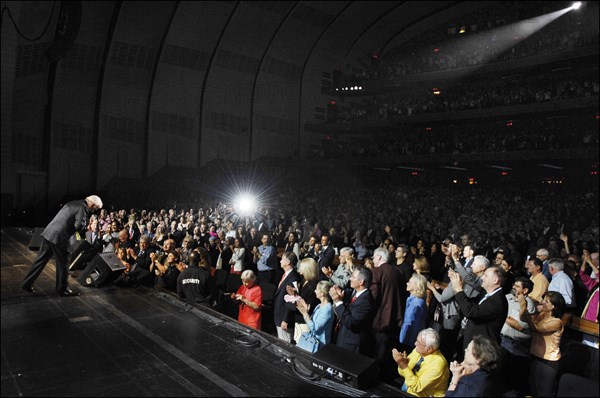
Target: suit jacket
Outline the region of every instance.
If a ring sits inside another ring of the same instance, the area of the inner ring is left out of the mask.
[[[463,314],[468,320],[467,324],[464,330],[464,349],[475,335],[483,335],[500,344],[501,338],[500,333],[506,319],[508,311],[508,303],[501,289],[480,304],[478,304],[485,294],[484,292],[476,298],[471,300],[465,295],[464,291],[458,292],[455,297],[458,304]]]
[[[497,386],[493,376],[482,369],[477,369],[476,371],[468,375],[462,377],[458,383],[454,391],[447,391],[444,397],[474,397],[497,396],[501,395],[497,388]]]
[[[318,263],[320,268],[327,267],[332,268],[333,266],[333,262],[335,255],[335,251],[332,245],[330,243],[327,247],[318,254],[317,261]]]
[[[136,244],[140,241],[139,240],[141,233],[137,224],[135,222],[132,228],[130,228],[127,224],[126,227],[128,234],[130,240]]]
[[[95,251],[99,253],[103,251],[103,242],[102,238],[103,232],[99,231],[96,235],[95,239],[92,238],[93,234],[92,231],[87,231],[85,235],[85,238],[87,242],[91,244]]]
[[[465,262],[464,267],[466,269],[470,269],[474,260],[474,258],[471,258],[471,259]],[[464,262],[464,259],[463,260]]]
[[[311,315],[318,304],[320,304],[320,300],[316,298],[316,292],[315,294],[316,287],[319,281],[315,279],[314,281],[310,281],[304,285],[304,281],[300,281],[299,286],[299,291],[298,293],[310,307],[309,308],[309,315]],[[295,323],[305,323],[303,316],[296,307],[296,303],[290,303],[286,302],[286,307],[291,314],[287,314],[293,318]]]
[[[467,297],[474,298],[478,296],[483,292],[484,295],[486,293],[481,286],[481,278],[465,268],[459,261],[454,261],[455,269],[459,274],[464,281],[463,289]]]
[[[151,252],[155,252],[155,249],[151,246],[140,255],[140,253],[141,249],[136,249],[137,253],[137,257],[134,263],[135,264],[139,267],[149,270],[151,263],[152,265],[152,260],[150,256]]]
[[[149,254],[155,251],[154,247],[149,247],[141,256],[139,253],[139,249],[136,249],[137,253],[137,259],[133,263],[130,270],[129,275],[137,280],[137,282],[145,286],[154,286],[156,278],[155,274],[149,271],[149,268],[152,262]]]
[[[283,321],[293,325],[294,321],[293,313],[289,312],[285,304],[284,296],[287,294],[286,289],[286,285],[292,285],[294,281],[300,283],[301,278],[295,269],[292,269],[285,278],[275,291],[274,298],[274,322],[276,326],[280,326]]]
[[[335,306],[335,311],[339,324],[339,328],[336,341],[336,345],[348,350],[370,356],[373,354],[374,342],[372,335],[372,326],[373,318],[376,309],[374,300],[369,289],[368,289],[352,303],[349,300],[345,303]]]
[[[387,263],[383,263],[378,267],[373,267],[373,281],[370,289],[375,302],[376,311],[372,326],[375,331],[388,331],[396,335],[403,321],[402,294],[402,277],[398,268]]]
[[[69,238],[77,232],[81,233],[82,239],[85,234],[92,209],[87,206],[84,200],[74,200],[65,204],[49,224],[45,228],[41,235],[46,240],[66,250],[69,245]]]

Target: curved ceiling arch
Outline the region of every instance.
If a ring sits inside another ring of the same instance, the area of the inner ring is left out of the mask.
[[[176,1],[171,13],[170,17],[157,49],[157,55],[154,61],[154,65],[152,71],[152,75],[150,81],[150,86],[148,92],[148,98],[146,104],[146,110],[143,143],[143,151],[142,160],[143,164],[142,169],[142,174],[144,177],[148,177],[149,163],[149,140],[150,122],[152,99],[154,92],[155,83],[159,65],[161,59],[164,51],[164,46],[176,14],[179,8],[180,1]]]
[[[348,57],[355,47],[360,40],[363,39],[366,34],[374,27],[385,17],[390,13],[394,12],[398,8],[402,6],[407,1],[398,2],[398,3],[386,1],[385,3],[393,5],[389,9],[385,10],[377,17],[372,20],[368,25],[355,39],[349,47],[346,53],[346,59]]]
[[[280,21],[277,27],[274,31],[268,44],[265,48],[261,56],[257,70],[253,80],[250,105],[250,114],[248,148],[249,148],[248,159],[252,161],[253,145],[254,123],[254,113],[257,83],[260,75],[267,55],[277,35],[280,33],[283,26],[288,20],[300,2],[296,0],[293,5],[288,10],[284,17]]]

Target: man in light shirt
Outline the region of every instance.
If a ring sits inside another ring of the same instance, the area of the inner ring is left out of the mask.
[[[532,281],[525,277],[517,277],[512,287],[511,293],[505,295],[508,303],[508,312],[506,320],[501,330],[501,347],[507,352],[505,369],[506,371],[505,379],[515,380],[513,384],[521,397],[528,394],[528,376],[530,364],[529,361],[529,352],[531,340],[531,332],[527,323],[520,320],[520,305],[516,298],[517,294],[523,294],[527,304],[527,311],[531,314],[535,314],[535,303],[527,296],[533,289],[534,285]]]
[[[555,291],[561,294],[565,300],[567,311],[574,308],[576,303],[575,302],[574,289],[573,282],[569,276],[564,271],[564,263],[562,259],[554,258],[549,261],[549,270],[552,278],[547,291]]]

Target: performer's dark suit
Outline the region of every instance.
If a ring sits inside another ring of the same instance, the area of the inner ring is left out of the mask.
[[[31,287],[42,271],[54,254],[56,266],[56,291],[59,293],[64,292],[68,287],[68,254],[69,240],[71,236],[78,232],[83,240],[87,228],[89,217],[93,210],[87,206],[85,200],[75,200],[65,204],[62,208],[44,230],[41,235],[43,239],[42,244],[38,252],[38,256],[24,280],[22,286],[25,288]]]
[[[285,278],[279,285],[276,290],[274,296],[274,321],[275,325],[280,327],[283,321],[289,324],[290,329],[294,324],[294,317],[293,313],[289,312],[286,307],[284,297],[287,294],[286,289],[286,285],[293,285],[294,280],[299,284],[301,279],[299,275],[296,270],[292,269]]]
[[[376,308],[374,300],[369,288],[357,297],[355,301],[351,303],[351,297],[342,304],[335,306],[335,311],[339,323],[339,327],[336,341],[336,345],[348,350],[365,355],[373,356],[374,343],[372,333],[372,323]]]

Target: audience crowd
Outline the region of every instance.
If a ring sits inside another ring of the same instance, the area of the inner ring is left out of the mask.
[[[468,14],[461,20],[429,30],[396,47],[386,51],[383,55],[371,54],[368,62],[363,61],[342,78],[342,86],[364,85],[365,81],[379,79],[385,80],[398,79],[409,75],[471,67],[528,57],[560,52],[591,46],[598,41],[598,5],[575,12],[569,12],[529,36],[525,36],[518,32],[517,23],[540,24],[541,15],[556,11],[557,2],[537,2],[537,7],[529,2],[509,2],[513,5],[494,3]],[[527,7],[532,8],[528,13]]]
[[[523,151],[536,151],[592,148],[598,150],[599,146],[597,123],[590,115],[581,115],[576,117],[506,120],[495,122],[448,123],[430,126],[407,126],[392,134],[384,133],[366,138],[362,136],[340,136],[321,143],[320,154],[324,157],[361,157],[370,158],[385,155],[429,155],[452,154],[497,153]]]
[[[282,189],[269,207],[263,206],[251,216],[244,216],[223,202],[196,198],[195,205],[160,209],[102,210],[89,227],[100,232],[104,251],[117,251],[128,269],[115,283],[123,287],[143,285],[172,291],[185,300],[218,309],[233,308],[233,316],[247,326],[271,332],[284,340],[313,353],[328,342],[377,359],[383,380],[400,382],[404,391],[417,396],[473,396],[498,395],[509,389],[520,395],[553,393],[558,376],[564,311],[598,322],[598,192],[576,193],[518,190],[426,188],[397,188],[382,185],[371,190],[352,188],[350,195],[339,195],[339,188],[322,186],[317,189]],[[239,283],[225,294],[219,292],[219,279],[225,274]],[[540,277],[548,279],[540,295],[530,296]],[[517,366],[521,371],[516,379],[506,376]],[[586,343],[598,346],[597,339]]]
[[[595,97],[599,96],[598,69],[596,65],[595,67],[542,72],[536,70],[535,73],[508,75],[499,79],[497,73],[492,75],[471,76],[463,81],[448,81],[434,85],[421,84],[404,87],[399,91],[360,98],[359,103],[353,97],[347,106],[341,106],[340,111],[329,117],[331,122],[350,124],[358,121],[393,120],[402,117],[417,115],[493,108],[527,104],[562,101],[580,98]]]

